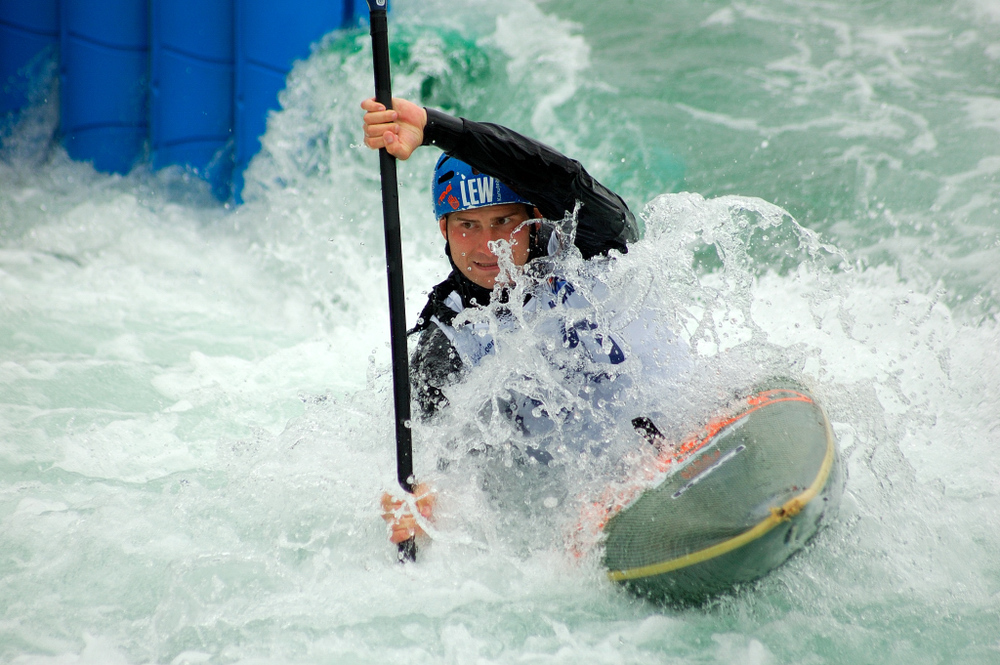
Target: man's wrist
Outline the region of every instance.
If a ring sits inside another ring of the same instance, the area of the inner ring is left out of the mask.
[[[448,114],[438,110],[425,107],[427,121],[423,131],[423,138],[422,145],[433,145],[448,153],[455,148],[464,130],[464,123],[462,119]]]

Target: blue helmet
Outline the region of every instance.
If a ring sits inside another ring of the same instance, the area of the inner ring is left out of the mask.
[[[489,206],[516,203],[531,204],[505,184],[493,177],[482,173],[459,159],[443,154],[438,161],[433,175],[432,190],[435,214],[438,219],[452,212]]]

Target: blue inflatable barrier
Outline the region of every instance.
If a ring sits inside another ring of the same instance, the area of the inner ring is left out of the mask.
[[[233,168],[232,130],[234,122],[234,0],[152,0],[151,101],[151,160],[154,170],[173,164],[188,165],[208,180],[219,198],[228,199]]]
[[[59,40],[59,23],[57,0],[0,0],[0,119],[30,103],[28,96],[32,80],[42,75],[42,64],[54,57]]]
[[[61,0],[60,78],[61,130],[67,151],[72,159],[91,161],[98,170],[123,173],[129,171],[141,155],[148,132],[148,106],[149,20],[147,3],[134,0]]]
[[[277,107],[277,95],[285,87],[285,78],[293,62],[308,55],[310,45],[331,29],[323,26],[352,26],[362,9],[367,16],[366,0],[328,0],[321,2],[302,0],[275,2],[271,0],[238,0],[236,10],[236,103],[235,142],[236,192],[242,190],[242,171],[260,148],[259,137],[265,133],[267,112]]]
[[[101,171],[125,173],[147,155],[154,169],[176,164],[187,166],[210,182],[219,199],[240,198],[243,170],[259,150],[268,112],[278,108],[278,95],[295,60],[309,56],[311,44],[333,30],[356,25],[368,10],[365,0],[0,0],[0,119],[27,105],[31,80],[41,69],[31,63],[51,61],[53,46],[58,44],[61,94],[60,131],[70,157],[91,162]]]

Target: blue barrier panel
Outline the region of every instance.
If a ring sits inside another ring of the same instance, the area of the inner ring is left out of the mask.
[[[0,119],[10,113],[18,110],[30,102],[28,96],[32,82],[43,74],[45,62],[55,57],[59,34],[58,0],[0,0]]]
[[[238,201],[242,187],[242,171],[260,148],[259,137],[265,133],[268,111],[279,108],[277,95],[285,86],[285,78],[295,60],[308,57],[312,43],[331,31],[355,23],[358,8],[356,0],[281,0],[236,0],[235,71],[236,98],[235,115],[235,163],[234,192]]]
[[[61,127],[67,151],[72,158],[92,162],[97,170],[126,173],[142,154],[148,130],[147,84],[148,78],[148,0],[61,0]]]
[[[233,165],[232,142],[234,78],[233,58],[234,0],[151,0],[151,47],[151,159],[154,170],[173,164],[188,165],[210,182],[217,196],[228,200]]]
[[[311,44],[335,29],[358,26],[369,13],[366,0],[0,0],[0,121],[29,102],[27,94],[40,83],[58,48],[61,107],[60,128],[68,154],[75,159],[91,161],[98,170],[125,173],[143,156],[148,137],[153,169],[173,164],[188,165],[211,182],[218,198],[240,197],[243,170],[259,149],[269,111],[278,109],[278,95],[295,60],[309,56]]]

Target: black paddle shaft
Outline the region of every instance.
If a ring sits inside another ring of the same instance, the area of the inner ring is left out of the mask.
[[[413,493],[412,450],[409,371],[406,338],[404,289],[399,212],[396,159],[383,148],[379,150],[379,155],[387,268],[395,424],[397,468],[398,483],[406,492]],[[375,99],[388,109],[392,109],[392,102],[387,20],[387,0],[368,0],[373,52]],[[400,561],[415,560],[416,550],[414,539],[409,539],[399,544]]]

